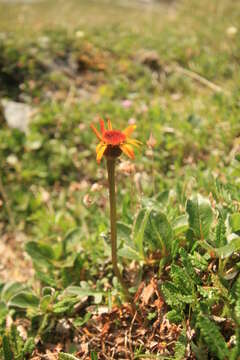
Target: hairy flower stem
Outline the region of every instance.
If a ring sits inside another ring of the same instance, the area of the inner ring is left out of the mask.
[[[131,296],[125,283],[118,267],[117,258],[117,224],[116,203],[115,180],[115,159],[113,158],[107,157],[107,165],[108,179],[109,189],[110,211],[111,234],[112,263],[113,267],[113,270],[119,281],[122,287],[127,300],[131,301]]]

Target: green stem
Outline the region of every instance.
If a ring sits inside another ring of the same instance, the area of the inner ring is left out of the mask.
[[[131,296],[125,283],[118,267],[117,256],[117,224],[116,203],[115,180],[115,159],[111,157],[107,158],[107,165],[108,179],[109,189],[110,211],[111,234],[112,263],[113,267],[113,270],[121,285],[123,289],[125,295],[128,300],[130,300]]]
[[[4,203],[8,216],[9,223],[12,229],[14,230],[15,228],[15,222],[13,214],[11,209],[10,204],[7,193],[5,190],[2,179],[2,175],[0,173],[0,194],[1,194],[4,201]]]

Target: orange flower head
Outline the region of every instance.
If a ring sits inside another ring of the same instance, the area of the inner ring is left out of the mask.
[[[133,146],[139,147],[141,143],[140,141],[130,138],[130,136],[137,125],[131,125],[127,127],[124,131],[116,130],[112,130],[112,125],[110,120],[108,120],[108,129],[105,129],[104,120],[100,119],[100,132],[91,124],[92,129],[100,141],[96,148],[97,157],[97,161],[99,164],[103,156],[103,155],[111,158],[115,158],[121,155],[122,152],[126,154],[129,158],[134,159],[134,155]]]

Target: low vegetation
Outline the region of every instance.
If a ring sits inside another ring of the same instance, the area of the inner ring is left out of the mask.
[[[240,50],[240,5],[233,0],[191,1],[167,4],[152,13],[130,9],[128,24],[124,19],[125,9],[110,7],[114,16],[92,26],[82,20],[80,28],[74,13],[72,23],[61,27],[56,24],[49,26],[47,14],[40,24],[34,25],[33,20],[27,19],[24,29],[17,21],[18,34],[13,32],[14,8],[9,9],[9,25],[2,21],[0,39],[0,99],[26,103],[32,108],[32,119],[26,132],[7,126],[3,104],[0,109],[0,224],[2,257],[0,293],[0,355],[4,360],[49,359],[224,359],[238,360],[240,352],[240,196],[239,178],[240,172],[239,72]],[[112,268],[107,182],[104,160],[100,166],[95,161],[96,140],[89,123],[98,124],[99,116],[112,119],[113,127],[123,129],[129,124],[137,124],[136,136],[143,144],[134,161],[121,157],[117,161],[118,265],[136,305],[136,313],[125,300],[124,292]],[[43,5],[33,5],[31,16],[35,19],[34,11],[45,11]],[[2,4],[0,10],[10,5]]]

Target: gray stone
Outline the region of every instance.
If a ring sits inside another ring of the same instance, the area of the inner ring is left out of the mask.
[[[32,114],[33,114],[33,110],[30,106],[26,104],[13,101],[5,100],[5,99],[1,101],[3,116],[7,123],[10,128],[15,128],[20,130],[21,131],[26,133],[28,129],[28,125]]]

